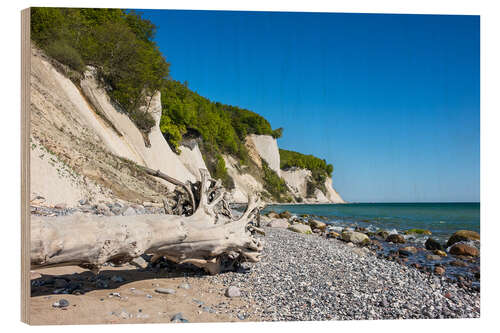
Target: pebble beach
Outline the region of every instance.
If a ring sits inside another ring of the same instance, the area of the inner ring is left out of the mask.
[[[74,323],[79,320],[83,323],[180,322],[239,321],[308,321],[386,319],[476,318],[480,317],[480,293],[478,289],[464,287],[445,276],[422,270],[379,256],[373,247],[359,245],[326,236],[327,231],[308,233],[295,232],[286,227],[268,227],[278,220],[266,218],[263,228],[266,235],[262,236],[265,244],[260,262],[254,264],[244,263],[238,271],[211,276],[190,265],[175,265],[167,263],[152,266],[145,255],[144,268],[107,266],[105,272],[94,278],[91,272],[72,267],[42,270],[33,273],[32,284],[32,302],[40,322]],[[66,281],[62,287],[53,281],[62,278]],[[192,286],[187,290],[178,287],[186,283]],[[69,304],[58,307],[61,298]],[[68,308],[74,313],[71,317]]]
[[[268,321],[283,320],[287,321],[306,320],[318,321],[325,320],[400,319],[447,318],[475,318],[480,316],[480,292],[464,290],[444,277],[424,273],[416,269],[377,257],[368,249],[350,245],[337,239],[328,239],[313,235],[301,234],[278,228],[265,228],[266,232],[264,253],[261,262],[253,265],[247,273],[228,273],[208,278],[229,285],[241,285],[247,289],[247,295],[257,306],[260,311],[250,315],[256,319]]]

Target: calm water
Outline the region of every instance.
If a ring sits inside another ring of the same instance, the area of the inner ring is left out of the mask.
[[[273,205],[266,207],[263,213],[273,210],[278,213],[287,210],[296,215],[307,214],[328,217],[327,223],[340,228],[358,226],[365,227],[374,232],[379,229],[402,232],[407,229],[418,228],[430,230],[435,238],[443,241],[448,239],[453,232],[463,229],[480,232],[480,203],[359,203],[357,204],[301,205]]]

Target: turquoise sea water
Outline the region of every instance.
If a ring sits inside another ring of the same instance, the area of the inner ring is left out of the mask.
[[[456,231],[462,229],[480,232],[480,203],[357,203],[355,204],[288,205],[271,205],[262,210],[262,214],[274,209],[277,213],[287,210],[298,216],[305,214],[323,216],[327,218],[326,222],[335,227],[348,227],[359,226],[367,228],[371,231],[375,231],[379,229],[402,232],[412,228],[418,228],[430,230],[433,238],[444,241]]]

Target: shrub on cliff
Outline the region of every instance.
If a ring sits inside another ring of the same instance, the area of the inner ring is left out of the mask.
[[[68,8],[36,8],[31,9],[31,36],[36,45],[45,51],[53,58],[70,67],[81,72],[85,69],[85,65],[91,65],[96,68],[99,78],[115,102],[120,105],[123,109],[143,132],[148,133],[154,124],[151,117],[139,111],[140,107],[146,105],[148,97],[161,88],[169,72],[169,65],[165,60],[153,40],[155,27],[150,21],[143,19],[136,12],[117,9]]]

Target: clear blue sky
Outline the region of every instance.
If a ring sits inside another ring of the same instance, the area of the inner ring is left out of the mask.
[[[284,127],[284,136],[278,141],[279,147],[319,156],[334,165],[334,186],[346,200],[358,202],[396,202],[479,201],[479,130],[480,112],[479,59],[479,16],[398,15],[192,11],[141,10],[142,14],[158,26],[156,40],[171,66],[171,76],[178,81],[189,81],[189,87],[211,100],[239,106],[257,112],[269,120],[273,128]]]

